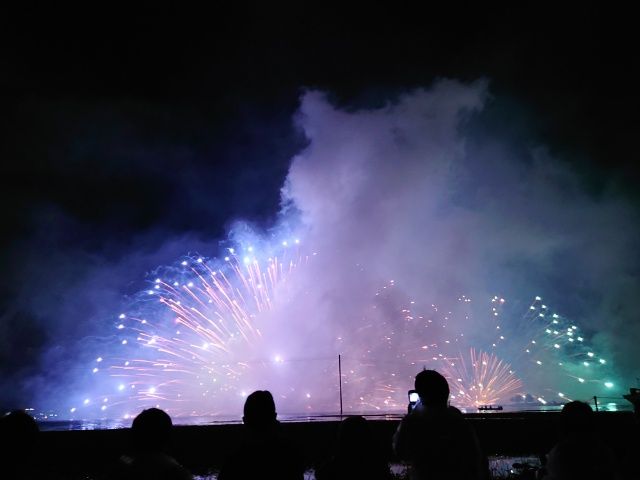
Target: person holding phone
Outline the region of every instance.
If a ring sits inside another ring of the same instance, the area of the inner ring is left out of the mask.
[[[444,478],[454,480],[484,480],[489,478],[488,463],[482,452],[474,430],[457,408],[449,406],[449,388],[447,380],[435,370],[423,370],[415,376],[415,389],[408,392],[409,398],[408,413],[400,423],[393,439],[394,452],[399,459],[410,463],[412,480]]]
[[[414,409],[419,400],[419,395],[416,390],[413,390],[413,389],[408,391],[408,400],[409,398],[408,413],[410,413]]]

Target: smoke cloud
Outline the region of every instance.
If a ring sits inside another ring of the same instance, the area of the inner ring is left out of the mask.
[[[305,264],[295,270],[281,287],[271,310],[255,318],[264,342],[255,351],[234,352],[233,361],[273,358],[276,355],[286,360],[281,370],[257,369],[239,387],[273,389],[281,411],[336,410],[337,354],[343,355],[345,397],[351,410],[402,406],[413,377],[424,364],[434,369],[444,361],[436,352],[450,351],[449,356],[472,347],[495,352],[511,365],[524,385],[520,392],[552,396],[560,388],[586,398],[601,391],[604,380],[614,380],[617,393],[633,383],[639,358],[633,339],[640,335],[634,296],[639,289],[638,210],[610,189],[594,196],[586,190],[581,177],[543,145],[517,145],[501,124],[487,130],[487,112],[493,102],[488,81],[469,83],[447,80],[397,96],[379,108],[342,108],[332,104],[325,93],[310,90],[303,95],[294,121],[308,141],[293,159],[282,189],[282,212],[278,224],[265,234],[238,221],[232,229],[230,238],[245,246],[270,242],[283,232],[300,238]],[[577,326],[599,357],[607,359],[607,377],[597,374],[582,386],[575,366],[559,366],[552,350],[544,354],[545,368],[536,370],[524,351],[532,335],[539,335],[537,324],[526,316],[534,297]],[[207,250],[205,243],[190,238],[168,239],[162,248],[140,255],[140,245],[114,265],[109,263],[102,272],[81,277],[72,298],[84,298],[86,316],[78,315],[77,306],[65,301],[55,310],[69,321],[86,321],[97,336],[104,327],[87,319],[107,316],[116,289],[109,286],[119,276],[122,283],[130,282],[137,266],[146,270],[150,262],[170,263],[184,250]],[[505,298],[498,333],[491,298]],[[240,410],[241,399],[208,410]],[[45,316],[49,298],[31,309]],[[92,269],[101,272],[99,259]]]
[[[307,231],[304,243],[322,258],[311,267],[307,285],[301,280],[309,336],[317,340],[325,332],[358,331],[372,293],[391,280],[415,311],[427,312],[432,304],[451,310],[462,295],[470,298],[473,315],[451,315],[448,327],[466,334],[468,345],[478,348],[496,333],[494,323],[487,323],[493,295],[506,298],[507,316],[502,325],[509,345],[505,360],[513,364],[529,390],[554,394],[552,385],[587,396],[601,390],[596,384],[571,386],[579,376],[568,364],[534,373],[530,357],[525,363],[515,352],[522,352],[538,326],[522,319],[534,297],[540,295],[545,303],[587,332],[589,343],[614,365],[618,391],[631,384],[639,358],[632,340],[640,332],[633,294],[638,288],[638,211],[608,191],[598,196],[588,194],[579,175],[540,144],[517,149],[509,136],[485,137],[483,110],[492,102],[487,81],[466,84],[445,79],[426,89],[404,94],[380,108],[352,110],[336,108],[321,92],[309,92],[303,96],[297,121],[310,142],[307,148],[294,158],[283,191],[284,200],[298,208]],[[353,335],[354,344],[343,348],[361,353],[393,333],[393,344],[373,359],[387,375],[394,369],[382,367],[387,362],[399,362],[415,342],[415,338],[402,338],[397,325],[374,321],[390,330],[370,336]],[[409,369],[395,366],[410,387]],[[434,340],[432,332],[424,334],[424,343]]]

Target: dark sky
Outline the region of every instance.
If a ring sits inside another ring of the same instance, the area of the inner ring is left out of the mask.
[[[292,157],[305,143],[291,123],[303,88],[327,90],[334,102],[350,107],[375,107],[394,95],[446,76],[468,82],[485,76],[496,99],[487,114],[531,143],[543,142],[579,172],[592,196],[613,187],[637,203],[636,134],[638,127],[637,40],[628,11],[604,12],[588,7],[543,8],[538,2],[527,8],[499,9],[441,7],[374,7],[352,10],[298,4],[296,9],[192,10],[186,7],[152,5],[130,10],[103,3],[101,7],[36,7],[6,10],[0,16],[1,162],[0,314],[2,318],[0,372],[14,374],[37,367],[42,347],[52,334],[26,305],[25,292],[51,282],[51,272],[71,275],[85,271],[84,263],[115,261],[134,245],[152,250],[167,238],[186,234],[200,242],[222,237],[231,219],[242,217],[267,227],[279,211],[280,189]],[[142,262],[126,281],[137,278],[149,265]]]

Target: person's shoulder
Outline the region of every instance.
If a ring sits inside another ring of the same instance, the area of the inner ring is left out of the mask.
[[[428,416],[424,410],[417,410],[417,409],[403,416],[401,420],[401,424],[416,424],[424,422]]]
[[[447,412],[451,417],[456,418],[464,418],[463,414],[461,410],[454,406],[448,406],[447,408]]]
[[[454,407],[448,407],[446,411],[442,414],[442,421],[450,427],[458,429],[462,431],[473,431],[472,424],[465,418],[463,414],[458,408]]]

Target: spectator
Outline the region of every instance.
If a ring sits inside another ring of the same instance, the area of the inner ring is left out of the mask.
[[[36,464],[38,457],[38,446],[39,428],[35,420],[23,410],[16,410],[0,418],[0,437],[1,445],[0,478],[18,478],[23,479],[40,478]]]
[[[151,408],[142,411],[134,420],[131,429],[131,436],[133,451],[133,456],[122,456],[119,463],[118,471],[115,476],[119,478],[142,480],[192,480],[191,474],[172,457],[166,451],[170,441],[173,426],[170,416],[162,410],[155,408]]]
[[[394,451],[401,460],[409,462],[411,467],[411,478],[415,480],[425,479],[478,480],[488,478],[488,466],[486,458],[482,453],[474,430],[465,420],[459,410],[448,406],[449,388],[447,380],[435,370],[424,370],[415,377],[415,389],[419,396],[419,400],[410,412],[403,418],[393,438]]]
[[[622,396],[633,404],[635,418],[637,424],[640,424],[640,389],[636,388],[630,388],[629,393]]]
[[[634,422],[630,425],[624,441],[624,450],[622,456],[622,470],[625,478],[640,478],[640,461],[638,461],[637,452],[640,452],[640,388],[635,388],[631,387],[628,394],[622,396],[633,404],[634,412]]]
[[[302,480],[304,476],[304,464],[300,453],[296,445],[281,433],[273,397],[269,391],[255,391],[247,397],[244,407],[243,421],[245,426],[244,439],[223,465],[219,475],[219,480],[240,480],[249,479],[253,480],[258,478],[286,480]]]
[[[583,480],[598,479],[615,479],[619,478],[613,454],[610,448],[599,439],[595,432],[595,414],[588,404],[578,401],[573,401],[564,405],[560,415],[560,440],[549,453],[544,476],[544,480],[566,480],[579,479]]]
[[[360,416],[351,416],[341,422],[336,451],[331,460],[317,470],[316,475],[316,480],[358,480],[362,479],[379,480],[391,480],[391,476],[388,464],[383,453],[375,441],[369,424],[365,418]]]

